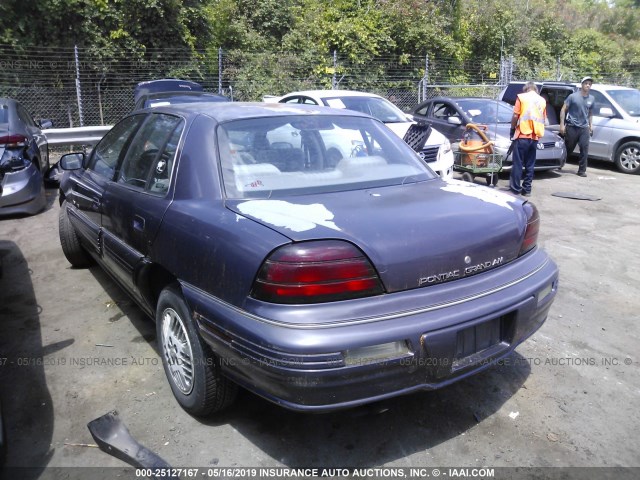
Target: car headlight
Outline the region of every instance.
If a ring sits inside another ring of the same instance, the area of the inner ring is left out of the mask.
[[[437,159],[439,160],[445,155],[451,152],[452,151],[451,146],[451,144],[449,140],[445,138],[443,143],[440,146],[438,150]]]
[[[557,141],[556,141],[554,145],[555,145],[556,148],[563,148],[564,146],[564,142],[561,140]]]

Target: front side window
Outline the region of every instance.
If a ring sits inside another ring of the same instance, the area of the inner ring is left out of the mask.
[[[230,198],[272,198],[405,184],[436,178],[435,174],[422,163],[413,150],[382,124],[370,118],[322,115],[318,116],[288,116],[231,121],[220,125],[217,130],[221,167],[226,195]]]
[[[114,173],[119,160],[132,135],[137,129],[139,125],[145,117],[145,115],[136,115],[127,117],[114,126],[102,139],[96,146],[92,153],[88,168],[98,174],[110,180],[113,179]]]
[[[459,100],[457,104],[473,122],[485,124],[510,123],[513,115],[513,106],[499,101],[491,100],[477,100]]]
[[[636,117],[640,117],[640,90],[632,89],[624,90],[608,90],[607,92],[615,101],[622,108],[630,115]],[[591,94],[597,93],[592,90]]]
[[[602,93],[592,90],[590,93],[594,98],[593,115],[600,115],[601,108],[610,108],[615,114],[616,110],[611,103]]]
[[[181,130],[176,127],[183,122],[179,117],[163,114],[151,114],[135,135],[128,150],[117,175],[117,182],[158,194],[164,194],[168,189],[168,184]]]
[[[445,121],[452,116],[459,117],[458,113],[452,106],[447,103],[437,102],[439,103],[434,103],[433,110],[433,117],[437,118],[441,120]]]

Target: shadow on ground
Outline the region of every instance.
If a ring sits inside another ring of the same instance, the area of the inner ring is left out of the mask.
[[[6,449],[5,466],[38,467],[24,472],[23,480],[37,479],[54,453],[50,447],[54,423],[54,412],[51,395],[47,386],[44,369],[47,356],[73,343],[73,339],[49,345],[42,345],[40,318],[41,308],[38,304],[31,281],[31,271],[21,251],[15,243],[0,239],[0,395],[6,432]],[[29,452],[29,459],[21,458],[21,452]]]

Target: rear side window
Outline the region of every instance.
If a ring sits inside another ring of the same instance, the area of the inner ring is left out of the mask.
[[[135,115],[124,119],[113,127],[103,138],[94,149],[88,168],[98,174],[110,180],[113,179],[114,173],[119,160],[129,142],[129,140],[144,118],[144,115]]]
[[[164,195],[168,190],[170,178],[179,139],[183,122],[181,118],[165,114],[151,114],[138,131],[132,141],[117,175],[117,183],[124,184],[159,195]]]

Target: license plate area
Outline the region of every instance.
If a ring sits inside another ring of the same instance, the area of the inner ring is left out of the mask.
[[[512,314],[508,314],[459,330],[456,335],[456,343],[454,356],[452,362],[452,372],[459,370],[478,363],[494,356],[509,347],[511,339],[513,338],[513,330],[514,322]]]

